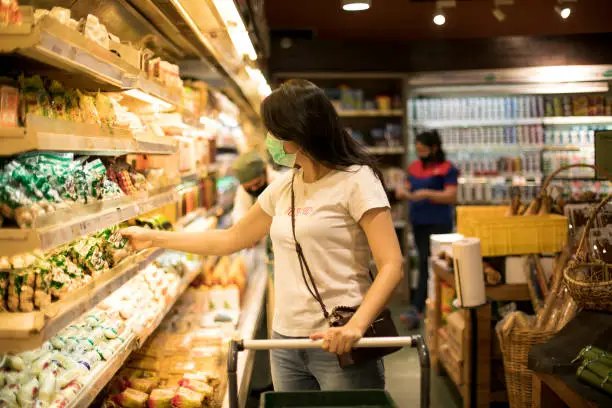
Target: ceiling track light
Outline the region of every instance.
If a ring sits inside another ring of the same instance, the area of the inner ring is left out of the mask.
[[[568,5],[565,4],[570,3],[577,3],[578,0],[557,0],[557,5],[553,7],[555,11],[564,20],[570,17],[572,10]]]
[[[446,17],[444,13],[444,8],[452,8],[456,7],[456,0],[436,0],[436,9],[434,13],[433,20],[434,24],[438,26],[444,25],[446,21]]]
[[[361,11],[369,9],[371,6],[371,0],[342,0],[342,7],[344,11]]]
[[[501,6],[510,6],[514,5],[514,0],[494,0],[494,8],[492,9],[492,13],[495,18],[500,22],[502,22],[506,19],[506,15],[501,8]]]

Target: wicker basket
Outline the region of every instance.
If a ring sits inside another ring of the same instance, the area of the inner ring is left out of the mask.
[[[589,218],[585,227],[577,249],[575,257],[564,271],[564,279],[570,295],[581,308],[585,309],[612,312],[612,264],[603,263],[603,261],[595,262],[590,261],[588,251],[588,233],[599,211],[609,203],[612,198],[611,194],[602,200],[594,210]]]
[[[555,335],[556,331],[548,331],[520,329],[514,328],[507,335],[497,332],[503,355],[503,360],[507,391],[510,408],[532,408],[532,371],[528,369],[528,355],[533,345],[545,343]]]

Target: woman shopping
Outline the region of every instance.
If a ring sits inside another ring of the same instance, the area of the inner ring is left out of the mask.
[[[409,166],[407,180],[404,186],[397,189],[396,194],[398,199],[406,199],[410,201],[410,217],[412,224],[412,229],[419,259],[419,266],[417,288],[412,299],[412,305],[409,311],[402,315],[402,320],[407,324],[409,329],[415,329],[419,326],[428,293],[428,260],[430,256],[430,235],[435,234],[451,233],[453,229],[453,206],[456,202],[458,171],[452,163],[446,160],[440,137],[437,131],[433,130],[418,134],[415,143],[415,151],[419,158]]]
[[[268,186],[245,216],[229,229],[194,233],[153,231],[137,228],[127,228],[124,233],[138,250],[152,246],[207,255],[226,255],[250,247],[270,233],[273,243],[275,258],[275,295],[274,338],[309,338],[323,341],[323,350],[272,350],[271,358],[273,380],[276,391],[369,389],[384,388],[384,367],[380,358],[369,359],[341,368],[339,361],[379,318],[393,291],[402,279],[402,258],[380,172],[359,144],[350,137],[343,127],[336,112],[322,90],[310,82],[293,80],[283,84],[263,101],[261,111],[264,124],[268,131],[266,142],[269,152],[276,163],[294,169],[283,174]],[[329,327],[337,306],[358,307],[346,324],[340,327]],[[379,274],[372,280],[368,267],[372,254]]]

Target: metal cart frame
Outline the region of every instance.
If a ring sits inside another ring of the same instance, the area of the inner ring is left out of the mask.
[[[289,340],[231,340],[228,358],[228,384],[229,404],[230,408],[239,408],[237,381],[237,364],[239,352],[246,350],[297,349],[314,349],[321,348],[323,341],[312,341],[308,339],[294,339]],[[355,348],[402,347],[407,347],[416,348],[418,353],[421,373],[420,386],[420,404],[421,408],[430,408],[430,362],[429,351],[421,334],[413,336],[387,338],[364,338],[358,341],[354,346]]]

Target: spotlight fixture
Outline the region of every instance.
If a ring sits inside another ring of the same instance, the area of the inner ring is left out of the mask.
[[[572,12],[572,8],[565,4],[568,3],[575,3],[579,0],[557,0],[557,4],[554,8],[554,9],[561,18],[565,20],[565,19],[569,18]]]
[[[433,18],[433,21],[435,25],[441,26],[445,24],[446,20],[445,16],[443,15],[441,10],[439,11],[437,11]]]
[[[561,17],[561,18],[566,19],[571,15],[571,11],[572,11],[570,7],[564,7],[562,8],[556,5],[555,10]]]
[[[502,22],[506,19],[506,15],[501,8],[501,6],[509,6],[514,5],[514,0],[494,0],[494,8],[492,9],[492,13],[495,18],[500,22]]]
[[[371,6],[371,0],[342,0],[342,7],[344,11],[361,11],[369,9]]]
[[[456,0],[436,0],[436,8],[434,13],[433,20],[434,24],[441,26],[445,24],[446,18],[444,12],[444,8],[452,8],[456,7]]]

